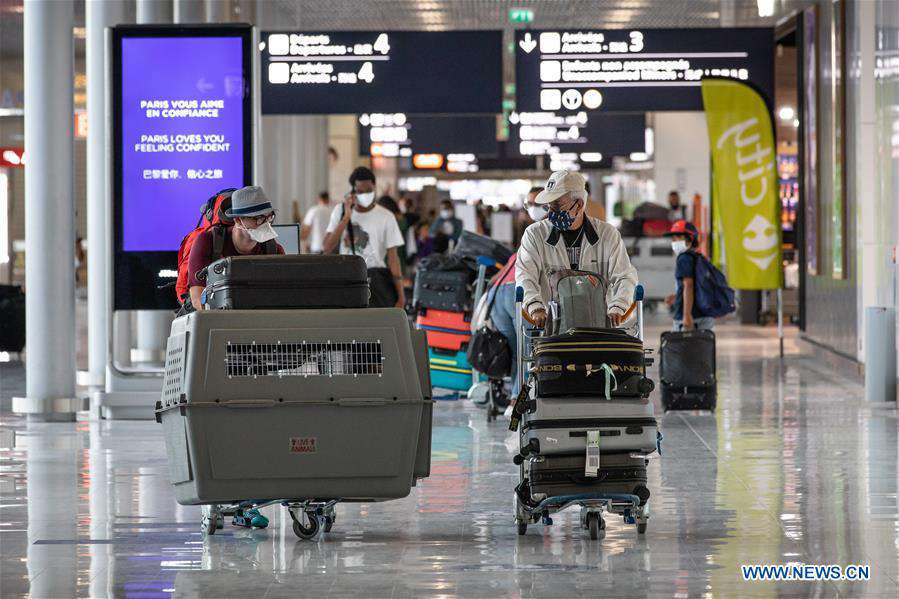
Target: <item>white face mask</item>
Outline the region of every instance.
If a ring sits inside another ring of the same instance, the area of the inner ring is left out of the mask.
[[[532,205],[527,207],[527,212],[531,219],[535,221],[539,221],[543,219],[547,214],[543,207],[538,205]]]
[[[356,198],[359,205],[364,208],[368,207],[373,203],[374,199],[374,192],[370,192],[366,193],[360,193],[356,194]]]
[[[440,212],[440,217],[446,220],[452,219],[454,216],[454,211],[453,211],[449,209],[442,209]]]
[[[269,222],[267,222],[253,229],[249,229],[242,227],[253,241],[257,243],[264,243],[270,240],[277,238],[277,233]]]
[[[672,250],[676,256],[682,253],[687,250],[687,246],[686,241],[682,240],[676,240],[671,243]]]

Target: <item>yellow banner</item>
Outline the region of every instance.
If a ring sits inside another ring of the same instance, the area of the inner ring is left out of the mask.
[[[703,79],[702,93],[713,163],[713,210],[725,266],[730,285],[737,289],[773,289],[781,286],[782,278],[780,206],[778,194],[775,145],[770,114],[761,96],[747,84],[728,79]]]

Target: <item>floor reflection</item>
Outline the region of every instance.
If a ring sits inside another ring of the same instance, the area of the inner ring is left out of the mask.
[[[403,500],[385,503],[340,505],[334,532],[315,543],[297,540],[282,509],[266,508],[272,526],[264,532],[227,527],[210,539],[199,534],[200,508],[177,506],[168,484],[161,430],[152,421],[30,425],[6,413],[0,426],[0,596],[5,597],[212,597],[347,596],[362,597],[789,596],[897,596],[899,564],[897,521],[897,475],[899,423],[895,409],[866,405],[859,387],[792,350],[784,364],[776,357],[776,341],[768,331],[733,327],[719,331],[719,410],[715,413],[670,413],[661,418],[665,453],[650,464],[651,516],[647,536],[639,539],[633,528],[610,516],[605,540],[592,543],[579,528],[576,510],[557,515],[553,527],[531,526],[526,537],[517,537],[512,516],[512,489],[518,477],[509,452],[510,435],[503,423],[488,426],[483,412],[459,402],[440,402],[435,415],[432,475]],[[751,583],[740,580],[740,564],[794,562],[830,564],[871,563],[873,579],[866,583]]]

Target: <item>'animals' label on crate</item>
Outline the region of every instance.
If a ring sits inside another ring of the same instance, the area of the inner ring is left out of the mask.
[[[294,437],[290,439],[290,453],[315,453],[317,448],[316,437]]]

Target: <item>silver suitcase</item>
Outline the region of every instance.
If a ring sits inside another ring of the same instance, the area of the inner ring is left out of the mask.
[[[175,319],[169,340],[162,400],[157,405],[157,419],[164,427],[170,472],[176,499],[181,504],[225,503],[240,500],[300,499],[366,501],[387,500],[406,496],[417,479],[428,476],[430,466],[431,402],[424,335],[412,330],[402,309],[203,311]]]
[[[658,430],[652,402],[647,399],[639,400],[611,400],[577,397],[573,398],[539,398],[534,401],[534,411],[524,415],[521,424],[521,447],[530,444],[538,455],[584,454],[586,450],[588,431],[599,431],[600,452],[630,452],[647,454],[657,450]]]

